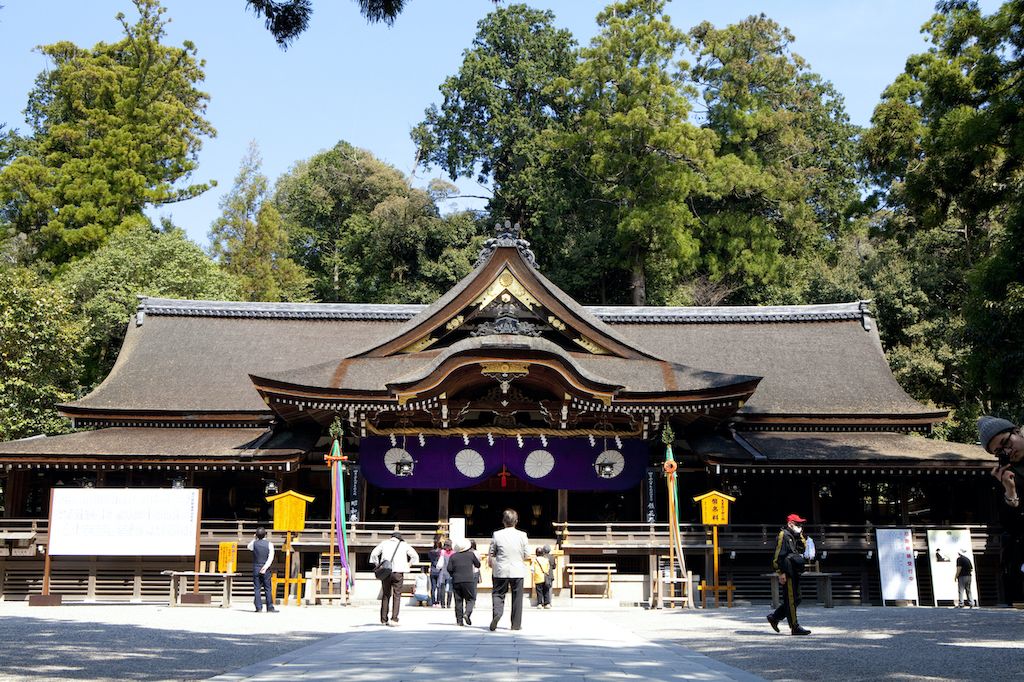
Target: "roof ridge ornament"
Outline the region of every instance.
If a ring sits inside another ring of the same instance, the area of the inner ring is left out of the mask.
[[[498,247],[513,247],[517,248],[524,260],[532,266],[537,267],[536,259],[528,240],[521,237],[521,228],[518,222],[513,225],[507,218],[504,223],[498,222],[495,226],[495,236],[486,240],[482,247],[474,267],[479,267],[491,257]]]

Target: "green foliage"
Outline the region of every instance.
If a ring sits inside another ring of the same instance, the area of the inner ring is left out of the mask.
[[[638,0],[612,4],[596,18],[601,31],[589,47],[573,52],[571,35],[553,28],[553,15],[517,5],[497,11],[480,23],[472,49],[466,51],[458,74],[444,81],[442,106],[428,109],[426,119],[414,132],[424,165],[438,165],[452,177],[476,175],[479,181],[494,183],[491,214],[518,219],[536,248],[543,270],[571,294],[586,302],[718,303],[728,298],[741,301],[801,301],[815,273],[813,260],[844,227],[846,205],[857,196],[852,162],[855,128],[848,124],[840,96],[787,49],[792,36],[772,21],[758,16],[721,30],[703,23],[686,36],[662,14],[664,3]],[[709,116],[702,127],[691,122],[697,84],[701,87]],[[687,45],[698,59],[692,68],[679,58]]]
[[[0,266],[0,442],[43,433],[54,434],[66,432],[70,424],[56,413],[55,405],[75,399],[79,388],[78,379],[81,370],[82,322],[74,313],[70,301],[59,291],[27,268]]]
[[[815,256],[843,231],[848,208],[858,197],[855,173],[855,139],[858,129],[850,124],[840,95],[788,47],[794,38],[790,32],[764,15],[750,17],[720,30],[705,21],[689,32],[695,60],[689,76],[702,93],[706,112],[706,126],[719,135],[718,156],[737,160],[724,168],[736,185],[718,196],[706,197],[695,204],[703,218],[700,239],[705,253],[703,266],[710,281],[731,282],[744,301],[799,302],[805,297],[809,277],[817,264]],[[722,187],[728,178],[719,178],[717,184]]]
[[[1024,148],[1021,26],[1024,2],[1012,0],[987,17],[971,2],[952,0],[940,3],[937,13],[925,27],[933,48],[908,59],[906,69],[884,93],[863,143],[864,165],[876,187],[876,202],[883,207],[875,226],[876,238],[892,261],[889,273],[878,268],[879,313],[897,373],[917,397],[958,408],[950,434],[974,439],[968,422],[980,411],[1019,414],[1024,410],[1024,366],[1019,338],[1024,280],[1024,192]],[[884,285],[888,277],[900,283]]]
[[[291,237],[295,258],[311,275],[316,298],[325,301],[382,302],[391,303],[432,302],[471,270],[482,240],[473,217],[464,213],[441,218],[429,193],[413,188],[399,171],[345,142],[339,142],[334,148],[299,163],[277,182],[276,201]]]
[[[561,116],[561,105],[548,88],[556,78],[567,76],[576,61],[570,32],[553,27],[553,13],[518,4],[497,9],[479,22],[472,47],[463,53],[463,62],[457,74],[446,79],[440,88],[444,100],[440,109],[434,104],[426,110],[424,120],[411,133],[417,145],[419,161],[424,166],[434,165],[444,170],[452,179],[476,176],[479,183],[492,185],[494,194],[489,207],[491,214],[516,221],[525,220],[526,203],[530,194],[536,191],[536,172],[540,152],[538,136]]]
[[[219,203],[223,214],[212,224],[210,233],[211,251],[225,269],[237,279],[244,301],[309,301],[309,278],[298,264],[288,257],[288,236],[279,212],[269,199],[267,177],[260,173],[261,160],[257,146],[251,143],[231,190]]]
[[[192,175],[203,137],[216,133],[203,116],[208,96],[195,88],[203,79],[203,63],[196,59],[196,47],[187,41],[180,49],[161,45],[166,21],[157,0],[134,0],[140,19],[132,26],[119,14],[125,38],[114,44],[99,43],[89,51],[64,41],[38,48],[54,65],[38,76],[26,110],[32,135],[23,141],[13,160],[0,170],[0,221],[7,223],[9,231],[27,233],[42,257],[60,264],[86,254],[102,245],[109,236],[141,213],[144,207],[189,199],[208,189],[206,183],[178,187],[176,183]]]
[[[313,10],[311,0],[246,0],[246,8],[252,11],[258,17],[263,17],[267,29],[281,48],[285,49],[307,29]],[[357,0],[362,15],[371,23],[383,22],[390,26],[405,7],[407,0]]]
[[[601,31],[588,48],[581,49],[581,58],[570,77],[557,83],[573,115],[573,120],[553,136],[549,161],[557,157],[576,170],[590,195],[586,200],[594,209],[587,212],[596,220],[613,226],[621,266],[630,272],[631,301],[637,306],[647,303],[647,274],[657,271],[681,275],[693,269],[699,261],[700,243],[696,236],[697,219],[688,205],[691,197],[708,192],[706,167],[714,162],[715,135],[688,122],[690,103],[682,81],[685,65],[677,56],[686,38],[662,13],[664,2],[631,0],[611,5],[596,17]]]
[[[72,263],[58,280],[58,284],[88,321],[85,334],[86,360],[83,384],[89,385],[97,382],[109,372],[122,342],[126,328],[136,309],[139,295],[175,298],[235,300],[239,295],[237,282],[207,257],[199,246],[189,240],[182,229],[174,228],[160,232],[154,231],[146,221],[140,219],[113,237],[89,257]]]

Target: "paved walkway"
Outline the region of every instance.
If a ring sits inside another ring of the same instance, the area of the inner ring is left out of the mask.
[[[545,611],[526,609],[522,631],[510,632],[507,612],[497,632],[488,632],[489,604],[485,598],[471,627],[457,628],[452,610],[403,607],[401,627],[389,628],[377,624],[378,612],[375,606],[283,608],[279,614],[255,614],[241,602],[232,608],[78,604],[52,608],[31,608],[23,603],[0,603],[0,680],[262,680],[323,679],[377,682],[450,677],[465,674],[484,680],[793,680],[854,681],[1020,680],[1024,640],[1024,612],[1004,608],[964,609],[853,607],[801,607],[801,622],[814,632],[807,638],[773,633],[764,619],[767,605],[701,611],[618,609],[601,600],[579,600]]]
[[[464,672],[473,679],[531,681],[559,680],[567,682],[637,680],[758,680],[762,679],[677,645],[659,643],[616,625],[614,614],[574,611],[528,612],[523,630],[512,632],[508,627],[508,611],[497,631],[488,631],[489,611],[479,611],[473,626],[456,627],[451,609],[407,608],[401,613],[401,626],[371,625],[213,679],[224,681],[255,680],[269,681],[300,680],[390,681],[452,678]]]

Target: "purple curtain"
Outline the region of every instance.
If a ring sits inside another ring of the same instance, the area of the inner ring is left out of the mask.
[[[426,436],[422,447],[418,437],[397,437],[395,446],[388,437],[367,437],[360,440],[359,461],[367,481],[381,488],[439,489],[469,487],[501,472],[503,467],[509,474],[542,488],[555,489],[609,491],[628,489],[638,485],[648,465],[648,444],[641,440],[622,439],[620,448],[613,438],[596,438],[592,446],[588,438],[548,438],[546,447],[537,437],[524,437],[522,448],[515,438],[494,438],[492,446],[486,437],[471,437],[468,444],[460,437]],[[412,474],[405,476],[396,475],[395,462],[413,460]],[[599,459],[604,464],[601,476],[595,464]]]

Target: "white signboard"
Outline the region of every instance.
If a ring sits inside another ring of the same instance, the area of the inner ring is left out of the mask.
[[[876,529],[876,540],[883,602],[893,600],[919,601],[918,581],[914,559],[912,530],[908,529]]]
[[[466,522],[465,518],[459,517],[449,517],[449,538],[453,541],[466,539]]]
[[[940,530],[928,530],[927,534],[934,600],[934,605],[938,606],[938,601],[950,601],[956,603],[958,599],[958,590],[956,577],[957,558],[960,551],[964,550],[972,566],[976,568],[972,551],[970,533],[969,529],[944,529]],[[976,570],[972,570],[971,592],[972,600],[977,600]]]
[[[200,500],[198,489],[171,488],[54,488],[50,518],[48,552],[53,555],[98,556],[194,556],[198,537]]]

